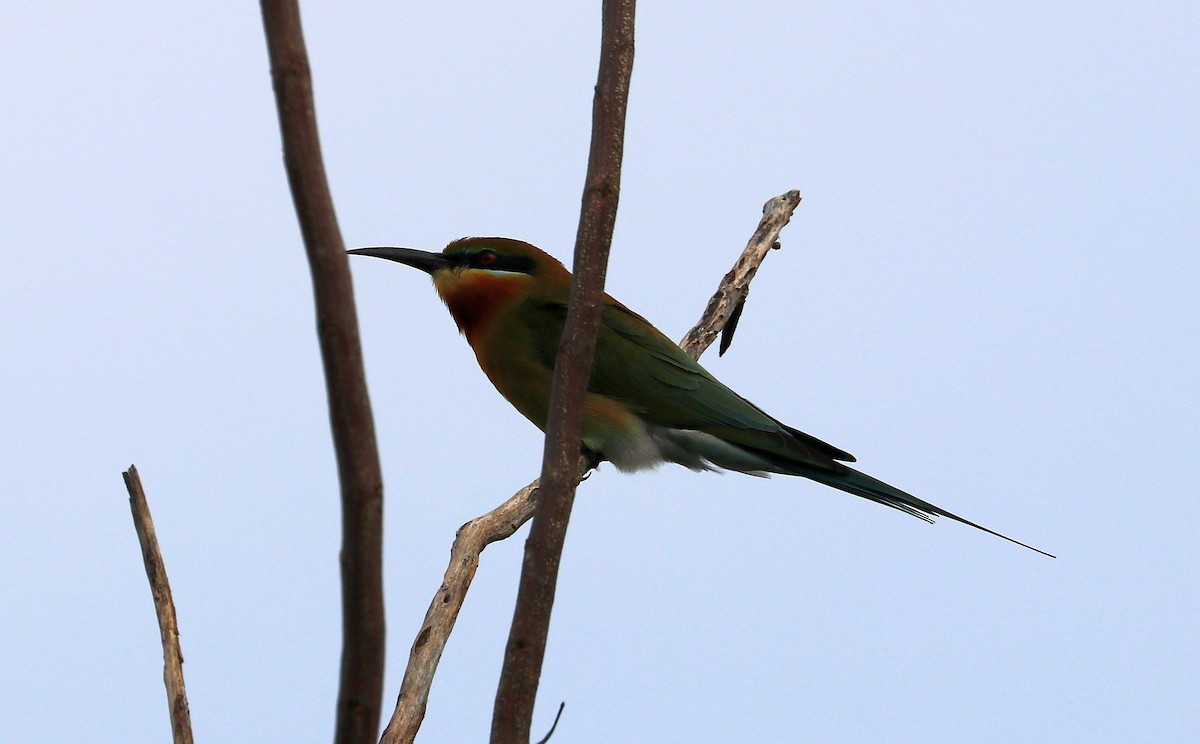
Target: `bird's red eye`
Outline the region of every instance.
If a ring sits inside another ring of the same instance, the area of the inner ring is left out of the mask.
[[[481,266],[489,266],[495,264],[498,258],[496,252],[489,250],[483,250],[478,253],[476,259],[476,263]]]

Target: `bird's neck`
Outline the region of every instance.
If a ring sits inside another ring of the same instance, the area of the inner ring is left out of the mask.
[[[435,288],[443,301],[447,306],[459,329],[473,346],[478,336],[488,328],[494,320],[510,310],[533,290],[535,280],[527,274],[470,272],[461,274],[434,277]]]

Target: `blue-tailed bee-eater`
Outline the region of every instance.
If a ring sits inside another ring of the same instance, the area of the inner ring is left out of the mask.
[[[648,321],[606,294],[583,416],[583,445],[622,471],[637,471],[671,461],[694,470],[728,469],[754,475],[779,474],[801,476],[930,521],[936,515],[947,517],[1047,555],[1039,550],[970,521],[845,465],[856,460],[847,452],[778,421],[716,379]],[[530,244],[513,239],[472,237],[456,240],[439,253],[396,247],[360,248],[349,253],[394,260],[431,274],[435,289],[475,353],[480,367],[498,390],[520,413],[544,431],[547,418],[553,369],[566,314],[572,275],[559,261]]]

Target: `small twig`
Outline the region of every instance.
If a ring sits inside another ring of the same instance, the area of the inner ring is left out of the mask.
[[[150,511],[136,467],[132,465],[123,474],[129,496],[133,521],[138,538],[157,616],[164,659],[164,681],[167,693],[174,744],[192,744],[193,737],[182,666],[183,662],[176,614],[167,574],[158,543]]]
[[[288,179],[312,277],[317,331],[324,372],[341,495],[342,517],[341,571],[343,634],[335,733],[335,744],[373,744],[377,738],[382,701],[385,650],[382,566],[383,485],[366,383],[349,267],[323,165],[315,115],[311,74],[296,0],[260,0]]]
[[[463,525],[457,532],[442,583],[431,602],[412,648],[395,709],[382,739],[382,744],[408,744],[414,740],[424,717],[432,684],[440,659],[479,564],[480,556],[486,545],[511,537],[532,515],[538,480],[534,480],[495,509]],[[742,296],[757,267],[778,237],[778,229],[764,229],[765,224],[785,226],[800,200],[798,192],[792,191],[767,201],[760,225],[730,272],[725,275],[700,320],[684,337],[680,345],[693,359],[698,359],[721,332],[723,321],[720,311],[740,292]],[[583,475],[590,466],[584,465],[579,472]]]
[[[741,301],[734,305],[733,309],[725,326],[720,333],[720,341],[718,349],[718,355],[722,357],[731,345],[732,341],[745,306],[745,297]]]
[[[550,739],[554,733],[565,707],[565,701],[561,702],[551,727],[544,737],[539,740],[536,744],[546,744]]]

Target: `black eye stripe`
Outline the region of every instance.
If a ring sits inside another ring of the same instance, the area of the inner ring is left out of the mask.
[[[535,266],[534,260],[527,256],[516,255],[516,256],[500,254],[490,249],[484,249],[477,252],[464,255],[460,259],[466,265],[470,267],[504,272],[532,274]]]

